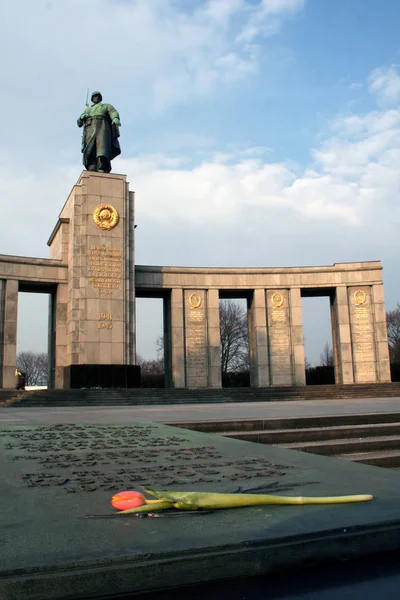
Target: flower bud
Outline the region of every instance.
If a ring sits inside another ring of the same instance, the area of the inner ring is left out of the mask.
[[[125,510],[138,507],[146,504],[145,498],[140,492],[134,491],[122,491],[113,496],[111,500],[111,503],[113,507],[119,510]]]

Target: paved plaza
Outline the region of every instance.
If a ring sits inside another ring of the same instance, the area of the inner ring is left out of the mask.
[[[389,398],[378,398],[327,400],[268,402],[211,404],[193,405],[162,405],[147,407],[138,406],[94,407],[72,407],[4,408],[0,409],[0,425],[73,424],[87,424],[130,423],[148,421],[167,423],[190,421],[215,421],[312,416],[329,416],[371,413],[387,413],[400,412],[400,396]]]

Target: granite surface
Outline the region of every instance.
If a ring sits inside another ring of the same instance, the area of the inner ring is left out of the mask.
[[[212,580],[258,574],[325,560],[337,560],[400,547],[400,475],[393,471],[200,433],[152,423],[104,425],[4,426],[0,428],[0,447],[2,482],[0,490],[0,598],[18,600],[28,597],[32,600],[94,598],[132,591],[143,591]],[[370,493],[376,498],[370,503],[329,506],[265,506],[180,515],[139,518],[132,516],[85,518],[86,515],[113,515],[110,497],[119,490],[138,489],[139,484],[161,489],[219,491],[233,492],[257,488],[264,493],[307,496]]]

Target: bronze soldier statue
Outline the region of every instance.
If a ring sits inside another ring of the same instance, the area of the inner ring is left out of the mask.
[[[87,105],[86,109],[79,118],[77,122],[79,127],[84,127],[82,141],[83,164],[87,170],[107,173],[111,172],[111,161],[122,152],[118,141],[120,121],[119,114],[115,108],[111,105],[102,103],[102,96],[100,92],[96,91],[91,95],[92,106]]]

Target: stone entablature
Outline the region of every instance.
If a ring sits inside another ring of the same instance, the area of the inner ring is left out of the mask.
[[[380,261],[369,261],[371,262],[337,263],[331,266],[311,267],[256,268],[222,268],[216,267],[204,268],[152,266],[135,266],[135,284],[137,291],[150,289],[169,288],[192,288],[241,290],[261,288],[279,288],[283,287],[292,288],[332,288],[341,285],[355,285],[359,284],[368,285],[382,284],[382,266]]]
[[[0,255],[0,279],[15,279],[26,284],[33,283],[50,284],[55,285],[66,282],[68,265],[56,260],[4,255]]]
[[[219,299],[237,294],[248,299],[251,384],[260,387],[274,385],[305,385],[305,368],[301,297],[327,295],[330,299],[336,382],[345,384],[390,381],[390,371],[381,261],[339,263],[322,267],[247,268],[134,266],[134,195],[130,191],[124,175],[94,173],[85,171],[71,191],[49,240],[51,259],[0,255],[0,387],[13,387],[16,356],[18,291],[48,291],[52,298],[49,340],[53,385],[64,388],[64,370],[71,365],[133,365],[135,361],[135,296],[161,296],[164,300],[164,334],[167,384],[173,387],[221,387]]]

